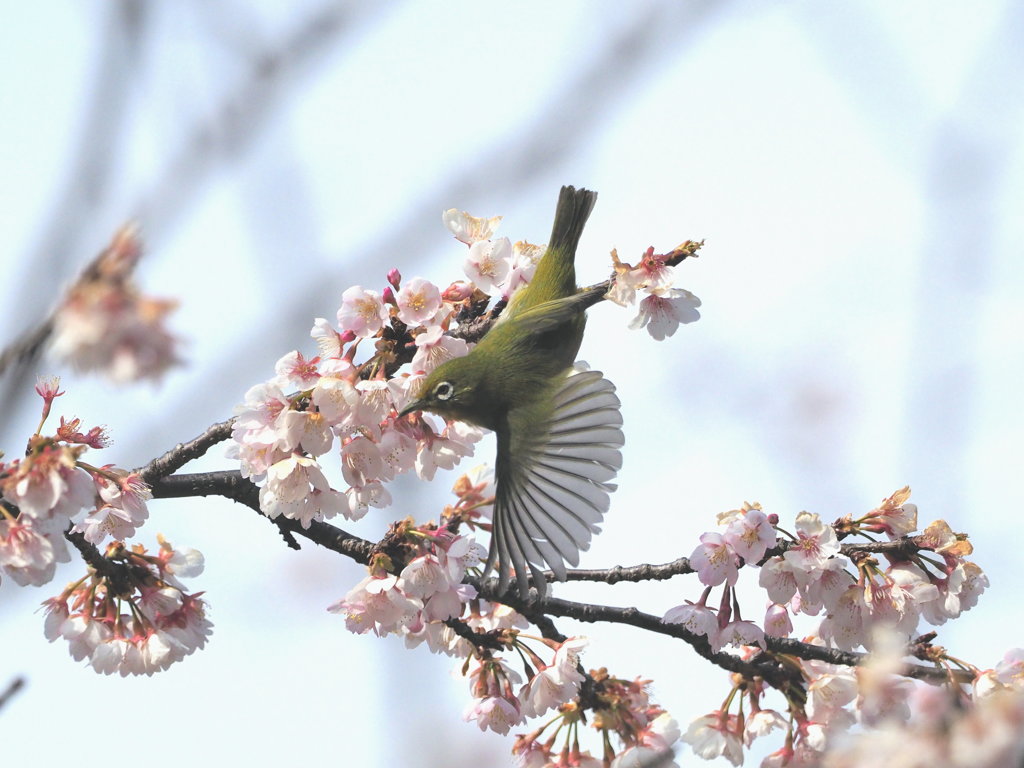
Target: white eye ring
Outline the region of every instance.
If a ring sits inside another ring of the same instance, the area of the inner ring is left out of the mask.
[[[454,387],[450,382],[444,381],[435,386],[434,395],[439,401],[446,401],[450,399],[454,393]]]

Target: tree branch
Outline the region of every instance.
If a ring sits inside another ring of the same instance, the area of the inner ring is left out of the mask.
[[[179,443],[161,456],[151,461],[143,467],[137,469],[145,483],[151,484],[160,478],[169,476],[187,463],[204,455],[212,446],[229,438],[234,422],[234,418],[212,425],[196,438],[184,443]]]

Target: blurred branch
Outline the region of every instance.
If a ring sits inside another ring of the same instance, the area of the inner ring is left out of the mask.
[[[311,12],[276,44],[254,54],[248,75],[225,99],[213,116],[185,129],[180,148],[132,207],[150,242],[174,221],[185,205],[196,198],[195,189],[215,171],[216,161],[230,159],[245,151],[266,121],[284,99],[296,77],[363,16],[382,12],[390,3],[363,4],[329,1]],[[58,196],[51,219],[42,225],[43,240],[26,262],[34,270],[56,275],[56,262],[73,256],[82,237],[108,197],[108,184],[117,165],[130,88],[145,37],[148,8],[144,0],[120,0],[111,7],[111,17],[99,46],[102,55],[82,131],[67,178],[67,188]],[[10,406],[0,413],[0,433],[4,430],[27,390],[28,376],[53,326],[47,320],[21,336],[0,358],[0,374],[11,364],[16,365],[1,394]],[[15,277],[19,284],[38,287],[35,294],[24,297],[23,306],[41,307],[53,304],[53,295],[39,295],[39,291],[52,289],[52,282]]]
[[[0,692],[0,710],[25,686],[25,679],[22,677],[15,677],[9,684],[6,689]]]
[[[630,22],[613,30],[605,44],[597,49],[590,59],[565,75],[564,82],[529,120],[515,125],[463,169],[452,172],[452,177],[422,195],[422,203],[409,205],[404,220],[390,220],[386,231],[372,233],[365,243],[353,245],[349,253],[409,253],[408,244],[425,240],[419,212],[428,207],[434,209],[436,199],[465,202],[494,192],[496,179],[500,180],[502,197],[521,196],[529,185],[545,180],[577,155],[587,139],[602,129],[623,98],[636,93],[637,86],[653,63],[686,54],[689,42],[699,39],[709,19],[731,7],[731,3],[695,0],[682,4],[675,2],[655,3],[637,10]],[[300,320],[308,328],[308,316],[321,311],[315,308],[336,304],[340,287],[318,270],[307,270],[292,276],[298,281],[292,285],[293,306],[276,308],[277,329],[293,329]],[[251,367],[251,361],[265,358],[267,344],[282,343],[266,333],[257,337],[250,335],[229,346],[230,353],[219,357],[220,368],[209,373],[214,382],[237,382],[237,373]]]
[[[213,173],[218,161],[233,159],[248,148],[288,93],[286,86],[295,83],[297,76],[328,50],[343,34],[351,31],[362,16],[381,12],[392,3],[358,4],[331,0],[309,14],[276,44],[254,54],[247,74],[236,88],[224,98],[212,116],[193,125],[185,131],[179,148],[132,207],[147,233],[158,233],[172,224],[187,204],[195,200],[195,188]]]
[[[38,357],[53,331],[54,326],[52,314],[37,326],[27,331],[11,343],[0,352],[0,376],[11,366],[22,366],[19,373],[23,370],[27,372],[29,365]],[[24,384],[25,376],[19,376],[19,384]]]
[[[1,385],[0,398],[11,405],[0,412],[0,433],[4,430],[29,388],[27,382],[33,373],[31,369],[52,329],[50,321],[37,322],[32,315],[38,308],[52,306],[54,281],[34,279],[28,274],[59,275],[58,265],[74,257],[83,236],[106,200],[121,141],[131,83],[139,69],[137,63],[148,17],[146,4],[140,0],[118,0],[105,6],[107,17],[98,47],[99,55],[90,91],[91,99],[83,110],[85,116],[67,170],[48,217],[41,225],[42,239],[22,264],[22,273],[5,277],[22,288],[19,310],[37,324],[9,346],[0,358],[0,375],[13,364],[12,375]]]

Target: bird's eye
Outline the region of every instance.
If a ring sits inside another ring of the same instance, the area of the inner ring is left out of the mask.
[[[452,396],[454,392],[454,387],[450,382],[444,381],[435,386],[433,394],[438,400],[445,401],[449,400]]]

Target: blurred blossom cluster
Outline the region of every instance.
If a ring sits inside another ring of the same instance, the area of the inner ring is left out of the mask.
[[[989,692],[991,675],[947,654],[943,648],[930,644],[934,635],[918,636],[920,620],[937,626],[973,607],[989,581],[978,565],[966,559],[973,549],[964,535],[954,533],[945,521],[934,521],[917,534],[917,507],[907,502],[910,488],[902,488],[862,517],[845,516],[830,526],[809,511],[797,514],[792,534],[780,529],[778,518],[752,503],[718,516],[724,531],[703,533],[689,561],[705,588],[702,598],[670,609],[662,619],[705,638],[714,652],[735,645],[743,658],[754,659],[767,650],[766,636],[787,637],[793,633],[792,618],[798,614],[822,617],[817,629],[805,642],[843,651],[870,649],[873,661],[863,667],[842,666],[821,661],[792,658],[789,662],[801,685],[780,690],[787,703],[781,712],[761,706],[768,687],[763,680],[734,679],[722,707],[694,721],[682,738],[706,760],[723,756],[736,765],[743,763],[743,750],[757,738],[777,729],[785,732],[785,746],[764,761],[763,766],[819,765],[823,755],[842,743],[852,725],[896,727],[909,721],[915,697],[938,695],[927,691],[939,691],[949,702],[947,715],[974,704],[972,693],[955,681],[952,670],[968,673]],[[759,583],[766,593],[768,608],[762,625],[743,618],[735,586],[743,567],[759,567]],[[949,684],[946,688],[923,687],[900,675],[904,657],[911,653],[950,670]],[[869,545],[878,533],[905,546],[884,550],[885,567]],[[864,538],[865,546],[842,553],[839,539]],[[722,587],[721,599],[715,604],[711,596],[715,587]],[[1005,688],[1006,673],[993,686]]]
[[[46,601],[45,635],[51,642],[60,637],[68,642],[71,655],[76,660],[87,659],[90,666],[100,674],[152,675],[204,646],[212,628],[201,593],[189,593],[178,579],[198,576],[203,570],[203,557],[198,551],[190,549],[176,550],[159,535],[160,549],[151,555],[140,544],[127,549],[122,542],[111,543],[104,556],[103,572],[92,567],[88,574],[70,585],[59,595]]]
[[[89,448],[102,449],[110,443],[102,428],[96,426],[82,433],[80,419],[61,420],[54,434],[46,435],[41,433],[56,398],[63,395],[57,378],[41,378],[35,388],[45,403],[37,432],[31,437],[24,457],[0,465],[0,530],[0,567],[20,585],[43,585],[53,578],[57,562],[69,562],[69,556],[64,535],[69,528],[82,534],[88,542],[98,545],[109,537],[123,539],[132,536],[148,517],[147,503],[151,496],[150,490],[137,474],[109,465],[99,467],[83,462],[82,457]]]
[[[134,382],[145,379],[160,380],[170,367],[181,364],[177,351],[178,341],[165,326],[166,318],[176,306],[176,302],[143,295],[131,277],[142,251],[137,228],[130,224],[117,232],[110,244],[68,292],[54,314],[51,352],[57,359],[70,364],[80,371],[102,373],[116,383]]]

